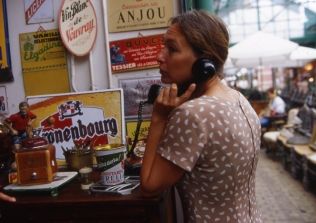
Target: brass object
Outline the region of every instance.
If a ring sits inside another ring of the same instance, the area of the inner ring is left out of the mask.
[[[64,154],[68,169],[71,170],[79,171],[81,168],[86,167],[93,167],[93,158],[94,154],[88,143],[73,143],[76,145],[70,149],[62,147],[63,153]]]
[[[94,147],[94,150],[98,151],[101,150],[108,150],[115,149],[123,147],[125,147],[125,146],[124,144],[120,144],[116,143],[118,144],[109,144],[101,145]]]
[[[93,165],[93,153],[91,150],[81,151],[79,152],[71,150],[67,150],[69,151],[64,152],[64,154],[66,161],[68,169],[71,170],[79,171],[81,168],[86,167],[92,167]]]

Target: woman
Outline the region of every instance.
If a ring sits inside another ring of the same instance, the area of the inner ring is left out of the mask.
[[[162,89],[154,104],[149,133],[141,171],[141,188],[144,194],[148,196],[154,195],[173,185],[177,186],[182,202],[185,222],[261,222],[257,211],[255,195],[255,174],[260,146],[260,123],[256,114],[246,99],[238,92],[221,83],[221,72],[228,53],[229,35],[224,23],[215,16],[202,11],[192,11],[173,18],[164,38],[165,47],[158,55],[162,83],[172,84]],[[195,77],[202,75],[191,71],[198,58],[206,58],[213,62],[216,71],[205,80]],[[179,91],[184,93],[177,97]]]

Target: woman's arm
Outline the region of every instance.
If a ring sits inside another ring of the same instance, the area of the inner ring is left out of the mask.
[[[15,202],[16,200],[16,198],[9,196],[1,192],[0,193],[0,200],[2,200],[10,202]]]
[[[177,86],[174,84],[172,84],[171,88],[169,87],[163,89],[158,96],[154,105],[151,121],[149,133],[147,139],[146,147],[142,165],[141,174],[141,188],[145,195],[154,195],[160,192],[166,188],[174,184],[181,178],[184,173],[184,170],[166,159],[160,156],[157,152],[158,145],[161,139],[164,130],[167,124],[168,120],[168,115],[172,110],[180,105],[184,102],[188,100],[195,89],[195,84],[192,84],[184,94],[177,98]]]

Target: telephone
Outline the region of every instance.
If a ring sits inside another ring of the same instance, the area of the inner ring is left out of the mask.
[[[143,112],[143,109],[146,104],[153,104],[159,94],[159,90],[163,87],[157,84],[153,84],[152,86],[151,84],[149,91],[148,90],[147,100],[145,101],[140,101],[138,109],[138,115],[137,124],[135,132],[135,136],[130,149],[127,154],[127,158],[125,162],[125,174],[128,175],[135,176],[133,175],[139,176],[140,174],[140,170],[142,157],[135,150],[135,148],[138,142],[139,132],[140,134],[140,128],[143,120],[142,116]]]
[[[213,62],[210,59],[206,58],[198,58],[194,63],[192,67],[192,72],[194,75],[192,82],[197,83],[201,83],[214,76],[216,72],[215,66]],[[159,94],[160,89],[162,88],[161,86],[157,84],[153,84],[150,88],[148,94],[147,99],[146,101],[142,101],[139,103],[138,114],[138,120],[135,133],[135,137],[130,150],[127,156],[130,156],[133,152],[138,140],[139,132],[143,119],[142,118],[142,114],[143,108],[145,104],[153,104],[155,100]]]
[[[145,105],[146,103],[149,104],[153,104],[155,100],[159,94],[160,90],[163,87],[157,84],[154,84],[152,85],[151,86],[148,93],[147,100],[146,102],[145,100]]]
[[[135,133],[135,137],[132,143],[132,145],[127,155],[127,159],[125,163],[125,174],[130,175],[139,175],[140,173],[141,161],[141,157],[136,156],[134,150],[138,142],[139,133],[141,125],[143,120],[142,117],[143,109],[146,104],[153,104],[157,97],[162,86],[156,84],[152,84],[148,92],[147,99],[146,101],[140,101],[138,109],[138,119],[136,128]],[[208,79],[212,78],[216,74],[216,69],[214,63],[210,59],[204,58],[198,58],[194,63],[192,67],[192,72],[194,76],[191,82],[199,84],[202,83]],[[177,94],[181,95],[185,89],[179,89]]]
[[[216,69],[214,63],[210,59],[206,58],[200,58],[196,60],[192,66],[193,81],[191,82],[196,83],[201,83],[211,78],[215,75],[216,71]]]

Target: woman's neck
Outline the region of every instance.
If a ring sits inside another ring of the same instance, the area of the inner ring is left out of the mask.
[[[222,84],[219,77],[216,76],[206,82],[200,83],[196,83],[196,89],[193,93],[191,97],[191,99],[199,97],[203,95],[208,95],[209,90],[213,89],[220,84]],[[193,82],[188,82],[180,85],[178,85],[178,96],[182,95],[188,88],[192,83]],[[210,95],[212,95],[211,93]]]

